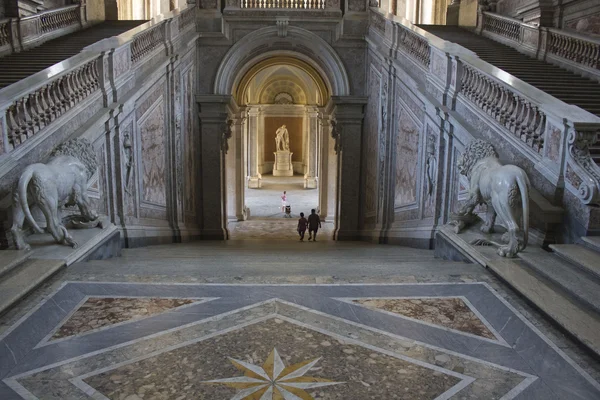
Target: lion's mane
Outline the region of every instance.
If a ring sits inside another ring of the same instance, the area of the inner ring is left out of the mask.
[[[484,158],[491,157],[498,158],[498,155],[493,146],[489,143],[483,140],[475,139],[470,142],[466,147],[463,153],[459,158],[457,164],[461,166],[464,172],[464,174],[470,177],[472,169],[477,162]]]
[[[96,154],[92,145],[87,139],[81,138],[76,138],[67,141],[55,148],[50,157],[65,156],[71,156],[80,160],[86,167],[88,180],[96,172],[98,165]]]

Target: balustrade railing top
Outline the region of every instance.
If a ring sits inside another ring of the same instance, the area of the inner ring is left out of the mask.
[[[478,30],[483,34],[497,38],[515,47],[519,47],[531,56],[550,61],[572,70],[600,80],[600,40],[559,29],[534,26],[515,19],[489,12],[483,12],[480,17]]]
[[[567,104],[496,67],[482,60],[474,53],[456,44],[447,42],[413,25],[408,20],[387,16],[383,24],[376,18],[371,18],[373,31],[381,35],[384,45],[390,47],[391,54],[403,53],[426,71],[427,79],[440,80],[439,86],[446,86],[448,94],[473,107],[476,114],[486,114],[494,120],[493,124],[517,140],[516,144],[519,148],[528,149],[531,159],[544,165],[552,165],[552,171],[560,170],[568,184],[567,188],[585,204],[600,204],[600,169],[591,159],[589,145],[597,141],[600,130],[600,118],[576,106]],[[565,150],[561,150],[561,142],[565,136],[569,139]],[[495,26],[508,26],[508,31],[513,32],[514,23]],[[549,150],[544,146],[549,138],[553,140]],[[376,8],[371,10],[385,16]]]
[[[86,8],[86,4],[77,4],[46,11],[22,18],[11,18],[0,20],[0,56],[14,52],[22,51],[39,45],[44,42],[67,33],[80,29],[87,25]]]
[[[240,0],[240,8],[251,9],[325,9],[326,4],[325,0]]]
[[[118,36],[105,39],[85,48],[82,52],[16,83],[0,90],[0,127],[5,125],[7,134],[5,138],[0,137],[0,156],[10,152],[19,146],[90,95],[100,89],[103,79],[101,75],[102,58],[107,51],[127,46],[131,46],[131,61],[140,62],[155,49],[161,46],[166,47],[168,42],[172,42],[177,34],[183,32],[181,19],[186,15],[178,10],[174,10],[168,14],[159,16]],[[179,32],[175,29],[167,29],[167,23],[175,19],[179,19]],[[112,66],[123,70],[124,65]],[[192,26],[188,18],[187,30]],[[188,6],[186,12],[194,7]]]

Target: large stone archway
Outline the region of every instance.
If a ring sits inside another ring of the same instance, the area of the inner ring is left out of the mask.
[[[245,94],[248,83],[261,69],[281,63],[292,65],[313,77],[319,93],[315,96],[314,113],[310,115],[311,143],[320,148],[318,172],[309,172],[308,177],[312,179],[315,174],[319,174],[319,207],[321,212],[336,223],[335,238],[340,239],[356,239],[358,234],[359,189],[356,185],[356,178],[360,173],[360,151],[364,98],[352,97],[348,76],[342,60],[331,46],[316,34],[302,28],[279,25],[260,29],[246,35],[230,48],[223,57],[214,78],[213,94],[197,96],[200,122],[202,202],[199,206],[199,215],[203,216],[202,234],[205,238],[216,239],[228,238],[227,221],[231,219],[242,220],[246,218],[243,191],[249,175],[246,159],[248,152],[248,130],[257,129],[257,108],[251,108],[249,99]]]

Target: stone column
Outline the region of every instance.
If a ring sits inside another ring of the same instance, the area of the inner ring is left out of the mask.
[[[334,123],[332,135],[336,142],[335,147],[337,151],[337,188],[334,239],[339,240],[356,240],[359,236],[358,226],[359,220],[360,183],[358,177],[360,177],[362,128],[364,113],[364,108],[368,98],[345,96],[332,98]]]
[[[258,171],[258,143],[259,111],[258,107],[251,107],[248,111],[248,147],[249,151],[248,158],[248,188],[261,188],[261,175]]]
[[[337,157],[333,148],[334,144],[331,135],[331,130],[329,117],[320,112],[318,120],[319,127],[321,134],[319,144],[320,157],[319,168],[319,178],[318,182],[319,190],[319,212],[321,219],[330,222],[332,221],[334,207],[336,203],[332,202],[332,207],[329,206],[329,198],[335,200],[335,184],[337,180]],[[330,159],[332,164],[336,164],[330,169]],[[332,173],[333,179],[328,179]]]
[[[231,132],[232,136],[226,147],[225,160],[226,175],[227,217],[228,221],[236,221],[241,219],[238,216],[242,213],[238,211],[238,203],[244,192],[242,170],[240,163],[241,161],[241,144],[240,140],[242,137],[242,116],[238,114],[231,118]],[[241,180],[242,186],[238,186]]]
[[[201,200],[198,205],[199,209],[198,213],[201,217],[201,234],[202,239],[221,240],[228,238],[227,224],[225,155],[228,127],[228,106],[232,96],[220,95],[198,95],[196,99],[199,111],[200,129],[200,154]]]
[[[307,147],[306,159],[307,167],[304,178],[304,188],[312,189],[317,188],[317,174],[318,134],[318,111],[316,108],[308,109],[308,116],[307,121],[308,125],[307,134]]]

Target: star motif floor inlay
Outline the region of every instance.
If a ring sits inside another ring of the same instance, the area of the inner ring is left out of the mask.
[[[304,390],[341,384],[342,382],[334,382],[326,379],[306,376],[304,375],[319,362],[320,357],[313,360],[309,360],[286,367],[276,349],[272,350],[262,368],[250,363],[230,358],[233,365],[244,373],[244,377],[239,377],[211,380],[204,383],[222,384],[242,390],[231,400],[250,400],[254,399],[267,400],[295,400],[299,398],[305,400],[310,400],[314,398]]]
[[[413,400],[551,400],[599,400],[600,385],[485,283],[298,285],[165,284],[88,282],[67,282],[0,337],[0,400],[69,400],[73,399],[118,400],[345,400],[390,399]]]

